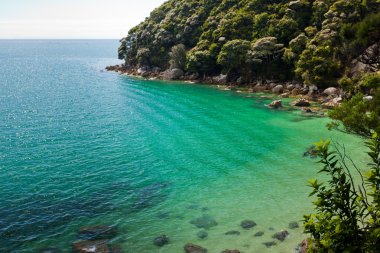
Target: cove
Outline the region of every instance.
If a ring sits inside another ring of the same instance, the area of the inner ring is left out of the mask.
[[[318,165],[316,161],[302,155],[313,142],[328,138],[345,144],[349,155],[360,158],[362,139],[336,131],[331,132],[324,126],[330,121],[325,118],[305,117],[301,112],[269,109],[265,106],[271,101],[254,94],[241,94],[230,91],[221,91],[211,86],[172,82],[140,80],[103,71],[106,65],[115,64],[117,41],[0,41],[0,197],[0,252],[36,252],[45,247],[53,246],[70,253],[72,242],[78,240],[78,230],[83,226],[103,224],[117,226],[118,232],[112,242],[120,245],[125,252],[158,252],[173,253],[182,252],[186,243],[198,244],[213,252],[220,252],[225,249],[238,249],[245,252],[293,252],[294,248],[304,237],[301,228],[289,229],[289,223],[296,221],[301,225],[302,215],[311,211],[311,201],[306,181],[317,176]],[[154,238],[162,234],[168,235],[170,243],[162,248],[153,245]],[[291,234],[282,242],[273,239],[271,235],[285,228]],[[254,220],[257,225],[250,229],[243,229],[239,224],[244,220]],[[208,235],[204,240],[196,235],[205,229]],[[199,220],[212,225],[203,228],[196,225]],[[264,243],[273,241],[277,244],[269,248]]]

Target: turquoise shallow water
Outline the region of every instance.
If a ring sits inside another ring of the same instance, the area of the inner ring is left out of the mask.
[[[259,96],[236,93],[232,91],[221,91],[213,87],[173,82],[145,81],[102,71],[105,66],[115,63],[118,41],[0,41],[0,252],[35,252],[47,246],[53,246],[70,253],[72,242],[78,239],[77,232],[81,226],[101,224],[116,225],[119,232],[112,242],[121,245],[125,252],[140,253],[164,252],[169,253],[183,252],[183,244],[190,242],[207,247],[211,253],[228,249],[239,249],[243,252],[291,252],[304,237],[301,229],[289,230],[290,236],[270,249],[262,243],[274,240],[270,237],[274,232],[287,228],[289,222],[302,220],[302,215],[311,211],[307,180],[316,176],[317,166],[314,160],[303,157],[303,153],[313,142],[323,138],[331,138],[345,144],[349,153],[361,161],[362,139],[338,132],[328,132],[324,126],[329,120],[321,118],[307,118],[296,112],[270,110],[264,106],[268,101]],[[197,238],[198,229],[188,221],[203,215],[209,215],[217,221],[218,225],[207,230],[209,237],[203,240]],[[151,241],[159,234],[169,235],[171,243],[163,248],[156,248]],[[242,230],[238,224],[245,219],[253,219],[258,224],[253,230]],[[236,229],[242,233],[237,236],[227,236],[223,233]],[[252,236],[259,231],[265,232],[263,237]]]

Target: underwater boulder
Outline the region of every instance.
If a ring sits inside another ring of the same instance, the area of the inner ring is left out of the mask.
[[[115,226],[101,225],[97,225],[93,226],[85,226],[80,228],[79,232],[79,236],[81,239],[92,240],[106,239],[110,239],[116,236],[117,234],[117,229]]]
[[[289,234],[289,232],[285,230],[283,230],[281,231],[276,233],[271,237],[274,238],[280,241],[284,241]]]
[[[153,240],[154,245],[159,246],[157,247],[161,247],[169,243],[169,238],[165,235],[161,235],[157,237]]]
[[[204,248],[200,246],[192,244],[193,243],[189,243],[184,246],[184,248],[185,252],[188,253],[207,253],[207,249]]]
[[[214,218],[208,215],[204,215],[202,216],[197,218],[190,221],[190,223],[199,228],[209,229],[210,228],[218,225]]]
[[[197,237],[201,239],[206,239],[208,237],[208,233],[206,231],[202,230],[197,233]]]
[[[233,230],[226,232],[225,235],[240,235],[240,232],[235,230]]]
[[[72,251],[75,253],[111,253],[111,250],[108,245],[108,241],[106,240],[97,240],[93,241],[85,240],[81,240],[83,241],[78,241],[73,243],[72,246]]]
[[[245,220],[241,222],[241,227],[245,229],[250,229],[256,226],[257,225],[256,222],[255,222],[252,220]]]

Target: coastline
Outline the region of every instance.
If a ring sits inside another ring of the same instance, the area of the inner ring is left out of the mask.
[[[115,72],[127,76],[149,80],[178,81],[195,84],[203,84],[217,86],[218,89],[228,91],[234,91],[238,93],[245,93],[249,94],[258,93],[270,94],[272,97],[261,96],[268,98],[273,98],[273,102],[267,105],[271,109],[279,109],[283,107],[281,99],[290,98],[294,100],[290,105],[293,108],[310,115],[325,116],[327,111],[340,106],[343,100],[340,92],[337,88],[331,87],[324,90],[319,89],[315,86],[310,86],[304,85],[295,80],[289,81],[267,80],[258,80],[248,83],[242,83],[238,81],[234,82],[227,82],[225,75],[208,76],[200,77],[200,75],[185,73],[180,69],[180,74],[168,74],[171,70],[160,71],[159,69],[150,69],[146,67],[140,68],[128,68],[123,65],[116,65],[112,66],[107,66],[106,70],[110,72]]]

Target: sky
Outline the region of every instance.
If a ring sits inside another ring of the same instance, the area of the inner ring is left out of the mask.
[[[153,9],[161,5],[166,0],[0,0],[0,39],[72,39],[76,38],[81,39],[119,39],[127,35],[129,29],[136,25],[145,19]]]

